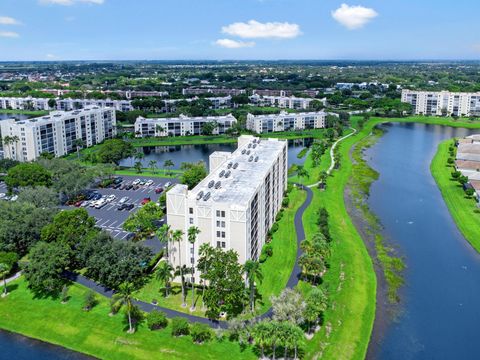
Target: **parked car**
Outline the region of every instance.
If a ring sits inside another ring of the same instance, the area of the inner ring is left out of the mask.
[[[132,189],[135,190],[139,189],[139,185],[137,184],[138,185],[133,185]]]
[[[135,205],[131,203],[129,204],[125,204],[124,203],[125,207],[124,209],[128,211],[132,210],[135,206]]]
[[[144,205],[150,202],[151,200],[151,198],[149,197],[144,198],[141,202],[141,205]]]
[[[91,201],[87,200],[85,201],[79,206],[84,207],[88,207],[90,205]]]
[[[102,199],[98,201],[95,206],[96,209],[100,209],[106,205],[107,204],[107,200],[106,199]]]
[[[76,207],[80,207],[83,203],[85,201],[81,200],[76,202],[75,202],[74,206]]]
[[[126,203],[129,199],[128,197],[122,197],[119,201],[120,204],[122,204]]]
[[[0,193],[0,199],[1,199],[5,198],[6,194],[4,193]]]
[[[165,184],[165,188],[167,188],[171,186],[173,184],[170,182],[166,182]]]
[[[159,194],[163,192],[163,188],[159,187],[158,186],[155,190],[155,193],[158,194]]]
[[[103,196],[99,193],[95,193],[93,197],[92,196],[92,200],[100,200],[102,197]]]
[[[18,199],[18,195],[13,195],[10,199],[10,201],[16,201]]]
[[[130,233],[129,232],[125,238],[127,240],[131,240],[135,237],[135,233],[131,232]]]
[[[121,187],[121,183],[115,183],[117,184],[113,184],[112,188],[115,189],[119,189]]]
[[[139,179],[137,179],[133,181],[132,184],[134,186],[140,184],[141,180]]]
[[[146,180],[145,186],[151,186],[153,184],[153,180],[148,180],[147,182]]]
[[[121,211],[125,209],[126,204],[122,203],[118,205],[117,208],[118,211]]]
[[[141,186],[145,185],[146,181],[143,179],[141,179],[138,185],[142,185]]]
[[[128,185],[128,184],[124,182],[124,183],[121,184],[119,188],[119,190],[126,190],[126,188]]]
[[[111,202],[115,200],[116,198],[117,197],[113,194],[112,194],[110,195],[106,198],[106,200],[107,202]]]
[[[123,179],[122,177],[118,177],[114,179],[114,183],[117,184],[121,184],[123,180]]]

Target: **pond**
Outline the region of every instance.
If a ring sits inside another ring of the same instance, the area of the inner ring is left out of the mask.
[[[227,144],[213,144],[191,145],[165,146],[145,147],[141,148],[146,156],[141,161],[144,167],[149,167],[149,162],[153,160],[157,161],[157,167],[162,168],[165,160],[172,160],[174,164],[173,169],[179,169],[182,162],[191,162],[204,161],[208,165],[209,155],[215,151],[225,151],[232,152],[237,148],[237,143],[231,143]],[[297,164],[303,164],[305,157],[300,160],[297,156],[303,148],[311,145],[313,141],[312,137],[304,139],[289,140],[288,149],[288,165]],[[131,158],[121,160],[120,165],[125,166],[133,166],[136,160]]]
[[[370,350],[373,358],[388,359],[471,359],[480,357],[480,344],[478,338],[480,319],[480,256],[469,244],[458,230],[431,175],[429,167],[438,145],[444,139],[468,135],[470,130],[419,124],[392,124],[383,126],[386,132],[376,145],[366,151],[366,158],[371,166],[380,173],[380,178],[372,185],[368,202],[372,211],[378,216],[385,230],[386,237],[404,259],[407,267],[404,273],[405,284],[400,293],[401,300],[397,316],[382,332],[379,341],[372,342]]]
[[[13,118],[19,120],[23,120],[29,118],[30,116],[23,114],[12,114],[0,113],[0,121],[3,120],[7,119],[11,119]]]
[[[30,360],[33,359],[38,360],[87,360],[92,358],[82,354],[71,351],[67,349],[32,339],[16,334],[0,330],[0,346],[1,352],[0,359]]]

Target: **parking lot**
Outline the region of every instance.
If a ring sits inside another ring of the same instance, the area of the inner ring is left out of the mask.
[[[161,188],[165,189],[165,185],[168,181],[172,184],[178,183],[178,179],[145,177],[140,176],[120,176],[124,179],[122,183],[131,183],[137,179],[144,181],[150,180],[154,183],[148,186],[144,185],[140,185],[138,189],[123,190],[111,188],[105,188],[93,189],[104,197],[114,194],[116,198],[99,209],[88,206],[85,208],[91,216],[95,217],[97,226],[108,232],[114,237],[118,239],[128,239],[129,233],[123,230],[123,224],[130,214],[138,210],[142,202],[145,198],[149,198],[156,203],[161,195],[156,193],[154,189]],[[162,247],[158,239],[154,238],[145,241],[144,244],[157,253]],[[125,204],[133,204],[134,207],[130,210],[118,210],[119,202],[123,197],[129,197]]]

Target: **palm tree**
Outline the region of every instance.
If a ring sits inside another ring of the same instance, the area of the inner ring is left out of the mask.
[[[3,293],[3,297],[7,295],[7,288],[6,277],[11,270],[11,268],[8,264],[2,263],[0,263],[0,276],[2,276],[4,285]]]
[[[174,166],[174,164],[172,160],[168,159],[169,160],[165,160],[164,165],[163,163],[164,169],[167,169]],[[165,172],[164,173],[165,175]]]
[[[75,146],[77,154],[77,158],[80,158],[80,149],[84,147],[85,146],[85,142],[80,138],[78,138],[73,141],[73,145]]]
[[[155,129],[157,133],[161,133],[165,130],[164,127],[160,126],[162,125],[157,124],[155,127]]]
[[[299,165],[297,168],[297,175],[299,179],[301,179],[305,177],[309,178],[309,174],[308,172],[304,167],[303,165]]]
[[[191,283],[192,295],[192,300],[191,310],[192,312],[195,308],[195,300],[194,287],[194,283],[193,279],[195,271],[195,249],[194,245],[196,241],[197,237],[200,232],[199,228],[195,226],[191,226],[188,230],[188,240],[191,245],[192,243],[192,255],[193,259],[192,266],[192,279]]]
[[[134,167],[136,171],[136,172],[140,174],[142,171],[142,163],[140,161],[136,161],[138,162],[135,162]]]
[[[161,243],[165,244],[166,254],[166,258],[168,262],[169,260],[169,245],[172,240],[172,233],[171,226],[167,224],[163,224],[157,231],[157,235]]]
[[[132,295],[134,291],[134,287],[132,283],[124,282],[126,283],[121,284],[117,293],[114,294],[113,299],[116,304],[119,304],[119,307],[125,305],[128,319],[129,327],[128,333],[134,333],[135,329],[133,326],[132,313],[134,306],[133,301],[133,297]]]
[[[247,287],[249,287],[250,303],[250,309],[252,313],[254,312],[255,300],[255,281],[259,281],[261,283],[263,279],[263,275],[261,271],[260,264],[259,262],[251,260],[247,260],[244,266],[244,270],[246,274]]]
[[[213,249],[208,243],[205,243],[200,246],[199,251],[199,255],[200,257],[198,265],[199,269],[201,269],[201,276],[200,274],[202,285],[202,309],[204,309],[205,308],[204,299],[206,287],[206,281],[205,277],[208,269],[210,265],[210,262],[212,257]]]
[[[261,359],[265,358],[264,351],[265,347],[269,345],[270,338],[271,334],[271,323],[270,323],[266,321],[262,321],[258,323],[253,327],[252,335],[255,342],[260,348],[261,352]]]
[[[155,160],[150,160],[149,162],[149,166],[153,174],[155,174],[155,172],[157,168],[157,161]]]
[[[178,242],[178,249],[179,269],[181,279],[182,299],[183,302],[182,305],[184,307],[186,306],[185,299],[186,298],[185,293],[184,278],[184,274],[182,265],[181,252],[181,243],[183,239],[184,233],[182,230],[175,230],[172,235],[172,239],[174,242]]]
[[[174,270],[172,266],[166,261],[161,261],[156,271],[156,278],[164,284],[165,288],[165,297],[169,296],[170,283],[173,278],[173,272]]]

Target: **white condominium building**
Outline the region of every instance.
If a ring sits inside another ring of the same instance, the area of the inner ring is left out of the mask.
[[[232,127],[238,121],[232,114],[224,116],[198,117],[190,117],[183,115],[176,118],[150,118],[138,117],[135,123],[135,132],[137,137],[153,137],[176,136],[201,135],[203,127],[206,123],[215,123],[216,125],[213,131],[213,134],[224,134],[226,130]]]
[[[288,97],[284,96],[262,96],[255,94],[249,97],[251,103],[260,106],[269,106],[283,108],[302,110],[306,110],[310,108],[311,101],[317,100],[312,98],[301,98],[293,96]],[[318,100],[323,102],[325,104],[324,100]]]
[[[170,262],[175,266],[182,264],[196,264],[199,258],[198,250],[201,245],[206,243],[225,250],[234,249],[239,255],[239,262],[243,263],[249,259],[258,260],[262,246],[282,204],[283,196],[287,186],[287,141],[275,139],[259,139],[252,136],[245,135],[238,138],[238,149],[233,152],[215,152],[210,155],[209,162],[210,174],[192,190],[188,190],[187,186],[179,184],[167,192],[167,218],[172,230],[181,230],[186,234],[180,244],[172,244],[169,252]],[[194,246],[187,241],[188,229],[193,226],[198,227],[201,231]],[[198,283],[199,279],[197,272],[193,280]]]
[[[54,111],[47,116],[18,121],[12,119],[0,121],[0,131],[4,148],[4,157],[21,161],[32,161],[36,159],[43,153],[49,153],[59,157],[76,150],[75,140],[82,139],[85,148],[99,143],[108,138],[116,137],[116,118],[114,109],[93,107],[80,110],[65,112]],[[5,141],[5,137],[11,141]]]
[[[326,124],[326,118],[329,114],[325,112],[316,112],[294,113],[281,112],[280,114],[256,115],[248,114],[246,125],[247,129],[258,133],[279,132],[293,130],[314,129],[325,128]]]
[[[466,116],[480,116],[480,92],[474,93],[461,93],[445,91],[436,92],[434,91],[414,91],[404,89],[402,92],[401,102],[412,104],[414,114],[419,115],[434,115],[439,116],[443,115]]]
[[[47,98],[41,98],[23,97],[19,98],[15,97],[0,97],[0,109],[25,110],[49,110],[51,109],[48,103],[49,99]]]
[[[95,99],[72,99],[68,98],[64,99],[37,98],[27,97],[22,98],[10,97],[0,97],[0,109],[27,110],[55,110],[67,111],[80,109],[93,106],[104,108],[112,108],[118,111],[126,112],[133,110],[131,103],[131,101],[127,100]],[[50,106],[49,103],[50,99],[55,101],[55,106]]]

